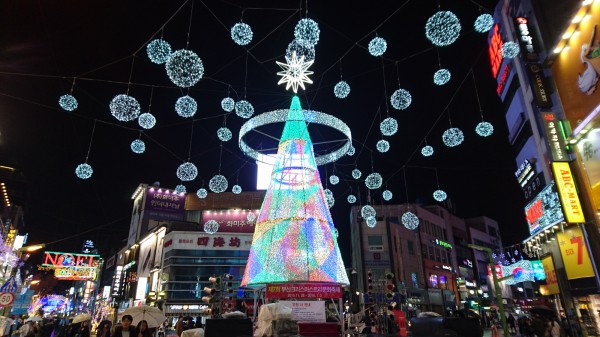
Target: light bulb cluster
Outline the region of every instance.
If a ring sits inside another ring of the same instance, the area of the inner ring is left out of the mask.
[[[384,190],[382,193],[382,196],[385,201],[387,201],[391,200],[393,196],[392,192],[388,190]]]
[[[185,186],[181,184],[179,184],[174,188],[176,189],[174,189],[176,193],[181,194],[188,192],[187,191],[187,190]]]
[[[415,230],[419,225],[419,220],[417,216],[412,212],[411,211],[407,211],[402,215],[401,220],[402,223],[405,227],[406,228],[410,230]]]
[[[366,223],[368,227],[372,228],[376,227],[376,225],[377,221],[375,217],[371,217],[366,219]]]
[[[211,235],[217,233],[219,229],[219,224],[216,220],[212,220],[212,219],[205,222],[203,228],[204,232]]]
[[[150,129],[154,127],[156,123],[156,118],[150,113],[141,113],[138,118],[138,122],[139,126],[145,129]]]
[[[249,102],[245,100],[241,100],[235,103],[235,107],[236,115],[245,119],[247,119],[251,117],[254,113],[254,109],[253,105]]]
[[[335,199],[333,193],[330,189],[324,189],[324,192],[325,200],[329,209],[333,207],[335,203]]]
[[[204,188],[199,188],[196,193],[196,196],[197,194],[198,198],[203,199],[207,197],[208,193],[208,191]]]
[[[235,107],[235,102],[231,97],[227,97],[222,99],[221,104],[222,109],[227,112],[232,112]]]
[[[371,189],[375,189],[380,188],[383,182],[382,176],[378,173],[375,172],[368,175],[365,180],[365,184],[367,188]]]
[[[433,80],[434,84],[439,85],[443,85],[447,83],[448,83],[451,78],[451,74],[449,70],[445,69],[440,69],[434,73]]]
[[[436,201],[441,202],[447,199],[447,193],[444,191],[440,189],[433,191],[433,197]]]
[[[379,140],[376,144],[376,148],[378,152],[383,153],[389,151],[390,147],[390,145],[388,141],[386,140]]]
[[[385,136],[391,136],[398,132],[398,124],[397,120],[391,117],[386,117],[380,124],[380,129],[381,133]]]
[[[109,108],[112,114],[117,120],[125,122],[134,120],[139,116],[140,112],[140,105],[138,101],[133,97],[128,95],[123,94],[119,94],[114,97],[109,104]]]
[[[373,56],[380,56],[384,54],[387,48],[387,44],[386,40],[380,37],[375,37],[369,42],[368,49],[369,53]]]
[[[171,47],[169,43],[162,39],[155,39],[148,44],[146,48],[147,54],[152,63],[158,64],[162,64],[166,63],[169,59],[171,55],[172,51]]]
[[[219,139],[220,140],[224,142],[231,140],[232,136],[232,132],[226,127],[222,127],[217,130],[217,135]]]
[[[140,139],[137,139],[133,140],[130,146],[131,149],[133,153],[140,154],[145,152],[146,145],[145,147],[145,142]]]
[[[426,23],[425,30],[426,37],[435,45],[440,47],[447,46],[455,42],[459,37],[461,29],[461,25],[459,20],[454,13],[447,11],[439,11],[428,19]]]
[[[349,84],[345,81],[342,80],[337,83],[334,87],[334,94],[337,98],[342,99],[346,98],[349,94],[350,92],[350,88]]]
[[[354,169],[352,172],[352,176],[354,179],[358,179],[362,176],[362,172],[358,169]]]
[[[198,172],[196,165],[190,162],[185,162],[179,166],[176,172],[177,177],[182,181],[190,181],[194,180],[197,176]]]
[[[488,137],[492,135],[494,130],[493,126],[492,124],[488,122],[483,121],[479,123],[478,123],[475,129],[476,132],[479,136],[484,137]]]
[[[352,146],[350,146],[346,153],[346,155],[351,156],[353,156],[355,153],[355,148]]]
[[[485,33],[489,31],[493,26],[494,22],[492,15],[486,13],[478,16],[474,23],[474,28],[476,32],[481,33]]]
[[[241,22],[234,24],[231,30],[231,37],[234,42],[239,45],[242,46],[248,45],[252,40],[253,36],[253,32],[251,28],[248,24]]]
[[[295,28],[294,33],[295,39],[304,41],[309,44],[314,46],[318,43],[320,34],[320,30],[317,23],[311,19],[306,18],[300,20],[297,24]]]
[[[399,110],[403,110],[409,107],[412,101],[412,97],[409,91],[399,88],[401,89],[396,90],[391,96],[390,100],[391,104],[394,108]]]
[[[178,50],[172,53],[165,65],[168,76],[173,83],[180,87],[187,88],[196,84],[204,75],[204,67],[202,61],[195,52],[183,49],[182,50]]]
[[[519,45],[516,43],[511,41],[507,41],[502,44],[502,47],[500,51],[501,55],[505,58],[513,58],[517,56],[520,50]]]
[[[336,175],[331,175],[329,178],[329,180],[332,185],[336,185],[338,184],[340,180],[338,176]]]
[[[242,189],[240,185],[234,185],[232,188],[232,192],[235,194],[240,194],[242,191]]]
[[[222,175],[215,175],[210,179],[209,184],[209,188],[212,192],[219,193],[226,191],[228,186],[228,182],[226,178]]]
[[[80,164],[76,167],[75,172],[76,176],[81,179],[88,179],[92,176],[93,172],[92,166],[86,163],[81,163],[83,164]]]
[[[372,206],[368,205],[364,205],[361,209],[361,216],[365,219],[376,216],[376,211]]]
[[[449,147],[455,147],[461,144],[464,140],[464,135],[462,131],[458,128],[450,128],[443,132],[442,139],[444,144]]]
[[[305,62],[315,61],[315,46],[303,40],[296,39],[290,42],[286,50],[286,57],[290,59],[295,51],[297,58],[301,58],[303,56]]]
[[[66,94],[59,97],[59,106],[63,109],[67,111],[72,111],[76,110],[78,106],[78,102],[76,98],[70,94]]]
[[[178,115],[185,118],[193,117],[197,110],[197,104],[195,100],[191,97],[186,95],[177,99],[175,106],[175,110]]]
[[[356,203],[357,199],[355,195],[349,194],[351,195],[348,195],[347,199],[348,203],[352,204]]]
[[[426,145],[421,149],[421,153],[424,157],[428,157],[432,155],[433,155],[434,151],[433,147],[428,145]]]

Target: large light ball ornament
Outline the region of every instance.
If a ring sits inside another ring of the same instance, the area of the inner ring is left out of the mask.
[[[234,185],[232,188],[232,192],[235,194],[240,194],[242,191],[242,189],[240,185]]]
[[[368,227],[372,228],[376,227],[377,221],[375,217],[370,217],[366,219],[366,223]]]
[[[231,97],[227,97],[223,99],[222,98],[221,105],[222,109],[227,112],[232,112],[235,107],[235,102]]]
[[[520,50],[519,46],[517,43],[510,41],[506,41],[508,42],[504,42],[500,51],[501,55],[505,58],[513,58],[517,56]]]
[[[390,100],[391,104],[395,109],[402,110],[406,109],[411,104],[412,100],[411,94],[406,90],[404,89],[397,89],[391,96]]]
[[[140,139],[136,139],[134,140],[133,140],[130,146],[130,147],[133,153],[140,154],[145,152],[145,142]]]
[[[188,118],[194,116],[197,110],[197,104],[195,100],[191,97],[186,95],[177,99],[175,106],[175,110],[180,117]]]
[[[337,83],[334,87],[334,95],[338,98],[343,99],[347,97],[349,95],[350,91],[350,87],[348,83],[342,80]]]
[[[387,48],[387,43],[384,38],[379,37],[375,37],[369,42],[368,49],[369,53],[373,56],[380,56],[384,54]]]
[[[209,184],[209,189],[214,192],[216,193],[220,193],[226,191],[228,186],[228,182],[226,178],[222,175],[215,175],[210,179]]]
[[[361,216],[365,219],[376,216],[376,211],[372,206],[368,205],[364,205],[361,209]]]
[[[81,179],[87,179],[91,177],[93,173],[93,169],[92,169],[91,165],[90,165],[86,163],[81,163],[83,164],[80,164],[76,167],[75,172],[76,176]]]
[[[208,193],[208,191],[207,190],[203,188],[199,188],[196,193],[196,196],[197,194],[198,198],[203,199],[207,197]]]
[[[150,129],[154,127],[156,123],[156,118],[150,113],[143,113],[139,115],[138,119],[138,123],[142,128],[146,129]]]
[[[180,87],[186,88],[194,85],[203,77],[204,71],[204,67],[201,59],[193,51],[181,49],[183,50],[178,50],[171,54],[171,56],[166,63],[166,70],[169,77],[174,84]]]
[[[352,146],[351,145],[346,154],[349,156],[353,156],[355,153],[355,148]]]
[[[362,172],[358,169],[354,169],[352,172],[352,176],[354,179],[358,179],[362,176]]]
[[[440,189],[433,191],[433,197],[436,201],[441,202],[447,199],[447,193],[444,191]]]
[[[391,136],[395,134],[398,130],[398,124],[397,120],[391,117],[386,117],[380,124],[380,129],[381,133],[385,136]]]
[[[462,131],[460,129],[456,128],[450,128],[443,132],[442,139],[444,144],[449,147],[454,147],[460,145],[464,140],[464,135]]]
[[[247,216],[247,220],[251,222],[254,222],[256,220],[256,216],[253,212],[249,212]]]
[[[332,185],[336,185],[338,184],[340,180],[338,176],[336,175],[331,175],[329,178],[329,180]]]
[[[333,207],[335,203],[335,199],[332,191],[328,189],[324,189],[324,192],[325,200],[329,208]]]
[[[483,121],[479,123],[478,123],[475,129],[476,132],[479,136],[484,137],[492,136],[494,129],[492,124],[488,122]]]
[[[494,22],[492,15],[485,13],[487,14],[482,14],[478,16],[474,23],[474,28],[476,32],[481,33],[485,33],[489,31],[493,26]]]
[[[155,39],[148,44],[146,50],[149,58],[153,63],[158,64],[163,64],[167,62],[170,57],[172,52],[171,47],[169,43],[161,39]]]
[[[206,232],[208,234],[215,234],[219,229],[219,223],[215,220],[207,220],[209,221],[205,222],[203,228],[205,233]]]
[[[353,204],[357,201],[357,200],[356,196],[355,196],[351,194],[349,195],[348,195],[347,199],[348,203]]]
[[[185,186],[181,184],[180,184],[175,187],[175,192],[179,194],[183,194],[187,192],[187,190]]]
[[[69,94],[67,94],[59,97],[59,106],[63,109],[67,111],[73,111],[78,108],[78,103],[75,97]]]
[[[227,128],[226,127],[222,127],[217,130],[217,135],[219,139],[220,140],[225,142],[231,140],[232,136],[232,132]]]
[[[306,18],[307,19],[301,19],[297,24],[294,31],[294,35],[296,40],[302,40],[311,45],[316,45],[319,40],[320,30],[317,23],[314,20]]]
[[[315,61],[315,46],[303,40],[299,40],[295,39],[289,44],[286,50],[286,57],[291,59],[294,52],[299,60],[303,55],[305,62]]]
[[[426,145],[421,149],[421,153],[424,157],[428,157],[432,155],[433,155],[434,151],[433,147],[428,145]]]
[[[376,148],[380,153],[384,153],[390,150],[390,145],[388,141],[386,140],[379,140],[376,144]]]
[[[240,46],[244,46],[248,44],[252,41],[253,36],[253,32],[251,28],[247,23],[239,22],[234,25],[231,30],[231,37],[234,42]]]
[[[407,211],[402,215],[401,220],[402,223],[407,229],[412,230],[416,229],[419,225],[419,220],[417,216],[412,212],[411,211]]]
[[[451,74],[449,70],[445,69],[440,69],[434,73],[433,80],[434,84],[439,85],[443,85],[447,83],[448,83],[451,78]]]
[[[247,119],[251,117],[254,113],[254,109],[251,103],[245,100],[241,100],[235,103],[235,108],[236,114],[240,117]]]
[[[385,201],[388,201],[392,199],[393,195],[391,191],[387,190],[385,190],[384,192],[383,190],[382,196]]]
[[[371,173],[366,177],[365,182],[366,187],[370,189],[375,189],[380,188],[383,182],[382,176],[378,173]]]
[[[426,23],[425,30],[426,37],[435,45],[440,47],[447,46],[455,42],[458,37],[459,37],[461,29],[461,25],[459,20],[456,15],[449,11],[439,11],[428,19]]]
[[[135,119],[139,116],[140,112],[140,104],[134,97],[123,94],[119,94],[114,97],[109,104],[109,108],[112,114],[117,120],[125,122],[130,121]]]
[[[194,180],[197,176],[198,172],[196,165],[190,162],[185,162],[179,166],[176,172],[177,177],[182,181],[190,181]]]

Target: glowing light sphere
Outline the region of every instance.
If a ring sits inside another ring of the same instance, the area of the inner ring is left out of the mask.
[[[517,56],[520,50],[519,46],[516,42],[508,41],[503,43],[501,50],[501,55],[505,58],[513,58]]]
[[[352,172],[352,175],[354,179],[358,179],[362,176],[362,172],[360,170],[356,169],[355,168]]]
[[[142,128],[146,129],[150,129],[154,127],[156,123],[156,118],[150,113],[143,113],[139,115],[138,119],[138,123]]]
[[[371,173],[366,177],[365,182],[366,187],[370,189],[376,189],[380,187],[381,187],[383,181],[382,176],[378,173]]]
[[[439,85],[443,85],[447,83],[448,83],[451,78],[451,74],[449,70],[445,69],[440,69],[434,73],[433,80],[434,84]]]
[[[206,232],[208,234],[215,234],[219,229],[219,223],[215,220],[209,220],[204,224],[203,228],[205,233]]]
[[[354,194],[350,194],[346,200],[348,200],[348,203],[351,204],[355,203],[356,201],[356,196],[355,198]]]
[[[242,46],[248,45],[252,40],[253,36],[253,32],[251,28],[247,23],[239,22],[234,25],[231,29],[231,37],[234,42],[239,45]]]
[[[235,110],[237,115],[242,118],[246,119],[250,118],[253,114],[254,113],[254,109],[251,103],[245,100],[241,100],[235,103]]]
[[[303,40],[299,40],[295,39],[289,44],[286,50],[286,57],[291,59],[294,51],[299,59],[303,56],[305,62],[315,61],[315,49],[314,45],[307,42]]]
[[[350,87],[348,83],[342,80],[337,83],[334,87],[334,95],[338,98],[342,99],[347,97],[349,95],[350,91]]]
[[[426,37],[436,46],[447,46],[455,42],[460,35],[461,25],[459,20],[454,13],[447,11],[439,11],[428,19],[426,23],[425,30]]]
[[[349,156],[353,156],[355,153],[355,149],[352,145],[348,150],[346,154]]]
[[[256,216],[253,212],[249,212],[251,213],[248,213],[247,218],[248,221],[252,222],[256,220]]]
[[[75,97],[69,94],[67,94],[59,97],[59,106],[63,109],[67,111],[73,111],[78,108],[78,103]]]
[[[488,122],[483,121],[479,123],[478,123],[475,129],[476,132],[479,136],[484,137],[492,136],[494,129],[492,124]]]
[[[460,129],[456,128],[450,128],[443,132],[442,139],[445,145],[449,147],[454,147],[460,145],[464,140],[464,135],[462,131]]]
[[[402,215],[401,219],[402,223],[405,227],[406,228],[412,230],[416,229],[419,225],[419,220],[417,216],[413,213],[409,211],[407,211]]]
[[[197,167],[193,163],[189,162],[185,162],[179,166],[176,172],[177,177],[182,181],[191,181],[195,179],[197,177],[198,171]]]
[[[159,64],[163,64],[169,60],[172,51],[169,43],[161,39],[155,39],[148,44],[146,50],[148,56],[152,63]]]
[[[384,153],[388,151],[389,151],[390,145],[388,141],[386,140],[379,140],[376,145],[376,148],[379,152]]]
[[[130,146],[131,149],[134,153],[139,154],[144,153],[145,151],[145,142],[140,139],[137,139],[133,140]]]
[[[223,98],[221,102],[221,106],[224,111],[229,112],[233,111],[233,110],[235,106],[235,101],[230,97],[225,97],[227,98]]]
[[[424,157],[428,157],[432,155],[433,155],[434,151],[433,147],[428,145],[426,145],[421,149],[421,153]]]
[[[433,191],[433,197],[436,201],[441,202],[447,199],[447,193],[444,191],[440,189]]]
[[[196,196],[197,194],[198,198],[203,199],[207,197],[208,193],[208,191],[207,190],[203,188],[199,188],[196,193]]]
[[[228,186],[228,182],[226,178],[222,175],[215,175],[210,179],[209,184],[209,189],[214,192],[216,193],[220,193],[226,191]]]
[[[380,124],[380,129],[381,133],[385,136],[391,136],[398,132],[398,124],[397,120],[391,117],[386,117]]]
[[[219,139],[220,140],[225,142],[231,140],[232,136],[232,132],[227,128],[226,127],[222,127],[217,130],[217,135]]]
[[[404,89],[397,89],[392,95],[390,99],[391,104],[395,109],[402,110],[406,109],[411,104],[412,100],[411,94],[406,90]]]
[[[140,112],[140,105],[137,100],[133,97],[123,94],[119,94],[114,97],[110,103],[109,106],[111,113],[117,120],[125,122],[130,121],[135,119],[139,116]]]
[[[329,208],[333,207],[335,203],[335,199],[332,191],[328,189],[324,189],[325,200]]]
[[[188,118],[194,116],[197,110],[197,104],[195,100],[191,97],[186,95],[177,99],[175,106],[175,110],[179,116],[186,118]]]
[[[376,215],[376,211],[372,206],[368,205],[364,205],[361,209],[361,216],[366,219],[370,217],[375,217]]]
[[[311,45],[316,45],[319,40],[320,30],[317,23],[314,20],[305,18],[300,20],[297,24],[294,31],[294,35],[296,40],[302,40]]]
[[[372,228],[376,227],[377,221],[375,217],[370,217],[366,219],[366,223],[368,227]]]
[[[387,44],[386,40],[380,37],[375,37],[369,42],[368,49],[369,53],[373,56],[380,56],[384,54],[387,48]]]
[[[488,14],[482,14],[477,17],[477,18],[474,23],[474,27],[475,31],[481,33],[485,33],[489,31],[493,26],[494,22],[492,15]]]
[[[239,194],[243,191],[242,190],[241,186],[237,185],[234,185],[232,188],[232,192],[235,194]]]
[[[86,163],[82,163],[84,164],[80,164],[76,167],[75,172],[76,176],[81,179],[87,179],[91,177],[93,173],[93,169],[92,169],[91,165],[90,165]]]
[[[382,196],[384,200],[388,201],[392,199],[393,195],[391,191],[387,190],[385,190],[384,192],[383,190]]]
[[[193,51],[181,49],[183,50],[178,50],[171,54],[171,56],[166,63],[166,67],[167,75],[175,85],[186,88],[194,85],[203,77],[204,71],[204,67],[201,59]]]
[[[186,193],[187,191],[186,187],[184,185],[180,184],[175,187],[175,192],[179,194]]]
[[[329,180],[332,185],[336,185],[338,184],[340,180],[338,176],[336,175],[331,175],[329,178]]]

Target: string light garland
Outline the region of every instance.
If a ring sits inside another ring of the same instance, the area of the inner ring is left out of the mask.
[[[391,136],[398,132],[398,124],[397,120],[391,117],[386,117],[380,124],[380,129],[381,133],[385,136]]]
[[[166,63],[166,67],[167,75],[174,84],[180,87],[187,88],[194,85],[203,77],[204,71],[204,67],[202,61],[198,55],[192,51],[183,49],[182,50],[178,50],[171,54],[171,56]]]
[[[406,228],[410,230],[415,230],[419,225],[419,220],[417,216],[412,212],[411,211],[407,211],[402,215],[401,220],[402,223],[405,227]]]
[[[197,105],[196,100],[187,95],[177,99],[175,106],[175,110],[180,117],[189,118],[194,116],[197,110]]]
[[[503,43],[500,52],[503,57],[511,59],[515,57],[519,54],[520,50],[519,46],[516,42],[508,41]]]
[[[376,224],[377,222],[375,217],[370,217],[366,219],[366,223],[368,227],[372,228],[376,227]]]
[[[478,16],[474,23],[474,30],[479,33],[486,33],[493,27],[494,21],[492,15],[486,13]]]
[[[242,191],[242,189],[240,185],[234,185],[232,188],[232,192],[235,194],[240,194]]]
[[[447,83],[448,83],[451,78],[451,74],[449,70],[447,69],[440,69],[434,73],[433,80],[434,84],[439,85],[443,85]]]
[[[345,81],[342,80],[337,83],[334,87],[334,94],[337,98],[342,99],[346,98],[349,94],[350,92],[350,88],[349,84]]]
[[[306,18],[300,20],[295,27],[294,34],[296,40],[302,40],[309,44],[314,46],[318,43],[320,34],[320,30],[317,23],[311,19]]]
[[[251,103],[245,100],[241,100],[235,103],[235,107],[236,115],[245,119],[247,119],[251,117],[254,113],[254,108]]]
[[[382,186],[383,181],[382,176],[378,173],[375,172],[368,175],[365,180],[365,184],[367,188],[372,189],[376,189]]]
[[[479,136],[484,137],[488,137],[492,135],[494,130],[493,126],[492,124],[488,122],[483,121],[479,123],[478,123],[475,129],[476,132]]]
[[[449,147],[455,147],[461,144],[464,140],[464,135],[462,131],[458,128],[453,127],[448,129],[443,133],[442,138],[444,144]]]
[[[78,102],[76,98],[70,94],[66,94],[59,97],[59,106],[63,109],[70,112],[76,110],[78,106]]]
[[[209,182],[209,188],[212,192],[219,193],[226,191],[228,186],[228,182],[226,178],[222,175],[219,174],[212,177]]]
[[[293,53],[297,53],[296,54],[299,58],[303,57],[306,62],[315,61],[315,46],[303,40],[298,40],[296,39],[289,43],[286,52],[286,57],[292,58]]]
[[[346,155],[351,156],[353,156],[355,153],[355,148],[352,146],[350,146],[346,153]]]
[[[183,194],[187,192],[187,190],[185,186],[181,184],[178,184],[175,188],[175,192],[179,194]]]
[[[381,195],[385,201],[389,201],[391,200],[393,196],[392,191],[388,190],[385,190]]]
[[[399,110],[403,110],[409,107],[412,101],[412,99],[411,95],[408,90],[402,89],[397,89],[391,96],[390,100],[391,104],[395,109]]]
[[[358,179],[362,176],[362,172],[358,169],[355,169],[352,171],[352,175],[354,179]]]
[[[232,132],[226,127],[222,127],[217,130],[217,135],[219,139],[220,140],[224,142],[231,140],[232,136]]]
[[[140,139],[137,139],[133,140],[130,146],[130,147],[132,151],[133,152],[137,154],[141,154],[145,152],[145,148],[146,148],[144,141],[143,141]]]
[[[387,48],[387,44],[386,40],[380,37],[375,37],[369,42],[368,46],[368,50],[371,55],[376,57],[380,56],[384,54]]]
[[[352,204],[356,203],[357,199],[355,195],[349,194],[351,195],[348,195],[347,199],[348,203]]]
[[[203,199],[207,197],[208,193],[208,191],[207,190],[203,188],[199,188],[196,193],[196,196],[197,194],[198,198]]]
[[[454,13],[447,11],[439,11],[428,19],[426,23],[425,30],[426,37],[435,45],[440,47],[447,46],[455,42],[459,37],[461,29],[461,25],[459,20]]]
[[[152,63],[158,64],[162,64],[166,63],[169,59],[172,52],[171,47],[169,43],[162,39],[155,39],[148,44],[146,50],[148,56]]]
[[[222,109],[227,112],[232,112],[235,107],[235,102],[231,97],[227,97],[222,99],[221,104]]]
[[[421,149],[421,153],[424,157],[428,157],[432,155],[433,155],[434,151],[433,147],[428,145],[426,145]]]
[[[139,116],[140,112],[140,105],[138,101],[133,97],[128,95],[123,94],[119,94],[114,97],[109,104],[109,108],[112,114],[117,120],[125,122],[130,121],[135,119]]]
[[[248,24],[241,22],[234,24],[231,30],[231,37],[234,42],[239,45],[242,46],[248,45],[252,40],[253,36],[253,32],[251,28]]]
[[[335,199],[333,193],[330,189],[324,189],[325,200],[329,209],[333,207],[335,203]]]
[[[155,126],[156,122],[156,118],[150,113],[141,113],[138,118],[138,122],[139,126],[145,129],[151,129]]]
[[[212,234],[210,235],[217,233],[219,229],[219,224],[216,220],[212,220],[212,219],[204,223],[203,230],[208,234]]]
[[[436,201],[441,202],[447,199],[447,193],[444,191],[440,189],[433,191],[433,197]]]
[[[376,144],[376,148],[380,153],[384,153],[390,150],[390,145],[388,141],[386,140],[379,140]]]
[[[336,175],[331,175],[329,178],[329,180],[332,185],[336,185],[338,184],[340,180],[338,176]]]
[[[86,163],[81,163],[83,164],[80,164],[76,167],[75,172],[76,176],[81,179],[88,179],[92,176],[93,172],[92,166]]]
[[[361,209],[361,216],[365,219],[376,216],[376,211],[372,206],[368,205],[364,205]]]
[[[176,172],[177,177],[182,181],[190,181],[194,180],[197,176],[198,174],[198,170],[195,164],[194,164],[190,162],[185,162],[179,166]]]

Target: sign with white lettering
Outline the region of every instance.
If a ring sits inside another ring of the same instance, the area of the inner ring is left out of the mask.
[[[553,161],[568,161],[569,159],[565,147],[565,142],[563,136],[560,131],[559,121],[554,112],[542,112],[542,121],[546,134],[546,138]]]
[[[268,284],[266,290],[266,298],[291,299],[293,298],[298,299],[314,299],[321,298],[325,299],[334,298],[342,298],[342,289],[340,285],[333,284],[315,283],[285,283],[280,284]]]
[[[525,57],[526,61],[538,61],[539,57],[534,44],[534,38],[528,24],[528,19],[524,17],[516,17],[515,20],[516,31],[519,37],[519,42],[521,49],[522,53]]]
[[[230,233],[253,233],[257,219],[259,215],[259,209],[253,210],[211,210],[203,211],[201,223],[205,223],[210,220],[218,221],[219,227],[218,232],[223,233],[225,232]],[[248,213],[254,213],[254,220],[250,221],[248,218]]]
[[[174,249],[189,250],[198,250],[202,249],[217,250],[244,250],[249,251],[252,243],[252,238],[253,234],[239,233],[222,233],[209,234],[202,232],[173,232],[166,234],[163,240],[163,247],[164,253],[168,252]]]
[[[299,322],[326,322],[325,301],[278,301],[282,304],[287,307],[292,309],[292,319]]]
[[[570,168],[569,163],[565,162],[553,162],[552,165],[554,176],[558,189],[563,209],[567,222],[572,223],[583,223],[585,220],[575,184]]]
[[[564,220],[564,216],[561,207],[560,200],[558,194],[555,190],[553,181],[547,186],[525,207],[525,213],[527,222],[528,222],[530,234],[533,235],[555,224]]]

